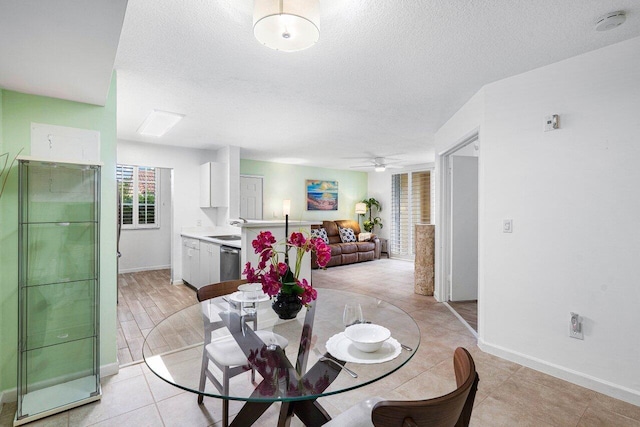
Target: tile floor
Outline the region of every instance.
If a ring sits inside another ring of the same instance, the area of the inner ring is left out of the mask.
[[[313,286],[343,289],[376,295],[392,302],[412,315],[421,328],[422,342],[414,358],[396,373],[371,385],[346,393],[321,399],[323,405],[333,416],[360,400],[372,395],[396,399],[423,399],[447,393],[455,388],[452,359],[453,350],[458,346],[463,346],[470,350],[476,362],[480,380],[471,426],[513,426],[640,426],[640,408],[487,354],[477,348],[475,339],[466,327],[445,307],[432,298],[413,294],[413,265],[402,261],[382,259],[374,262],[333,268],[313,273]],[[119,374],[103,379],[103,397],[101,401],[83,406],[30,424],[30,426],[189,426],[220,426],[221,405],[217,399],[205,399],[204,406],[197,405],[195,395],[170,386],[158,379],[142,364],[135,364],[121,369]],[[0,426],[10,426],[15,412],[15,404],[5,404],[0,415]],[[257,426],[275,426],[278,413],[275,404],[260,420]],[[232,412],[238,409],[237,404],[231,404]],[[292,426],[301,426],[295,419]]]

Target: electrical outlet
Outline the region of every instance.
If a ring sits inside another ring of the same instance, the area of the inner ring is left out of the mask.
[[[503,233],[512,233],[513,229],[513,223],[512,219],[504,219],[503,222]]]
[[[198,227],[202,226],[202,222],[201,220],[197,220],[196,222],[196,226]]]
[[[583,340],[584,338],[583,331],[582,318],[576,313],[570,312],[569,337]]]

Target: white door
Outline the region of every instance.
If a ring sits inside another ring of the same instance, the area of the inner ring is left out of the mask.
[[[450,159],[451,171],[451,285],[450,301],[458,301],[477,300],[478,293],[478,157],[452,155]]]
[[[263,182],[262,177],[258,177],[240,176],[240,217],[246,219],[255,219],[259,220],[263,218],[263,202],[262,198]]]

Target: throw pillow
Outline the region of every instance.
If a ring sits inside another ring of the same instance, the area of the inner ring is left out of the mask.
[[[327,233],[325,228],[320,228],[318,229],[311,229],[311,237],[314,238],[319,238],[323,240],[326,244],[329,244],[329,241]]]
[[[369,241],[372,237],[372,233],[367,232],[363,232],[358,235],[358,241],[362,242],[365,241]]]
[[[349,228],[345,228],[339,227],[339,232],[341,240],[343,243],[356,242],[357,240],[353,229]]]

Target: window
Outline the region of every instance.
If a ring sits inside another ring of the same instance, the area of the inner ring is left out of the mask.
[[[392,175],[392,198],[390,251],[393,256],[411,258],[414,254],[415,224],[422,223],[431,223],[431,171],[417,171],[415,172]]]
[[[159,178],[156,168],[150,167],[123,165],[117,165],[116,176],[120,201],[119,217],[123,228],[128,228],[132,229],[141,228],[159,228],[159,219],[157,213],[159,186]]]

